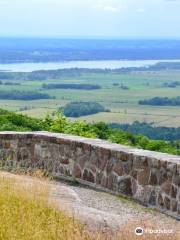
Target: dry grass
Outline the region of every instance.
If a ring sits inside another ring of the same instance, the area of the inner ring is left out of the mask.
[[[9,179],[0,178],[0,240],[57,240],[65,239],[70,240],[81,240],[90,239],[89,235],[85,232],[84,227],[73,219],[66,216],[62,213],[54,209],[47,204],[48,189],[44,187],[31,186],[31,188],[25,186],[25,185],[19,187],[19,183]]]
[[[134,231],[137,226],[140,226],[144,229],[156,229],[156,225],[151,221],[144,221],[130,222],[119,231],[118,234],[107,232],[100,233],[92,232],[88,232],[84,226],[72,218],[69,217],[64,213],[57,210],[56,206],[53,206],[48,203],[49,189],[47,182],[45,181],[38,182],[34,181],[31,182],[27,181],[22,182],[12,178],[4,177],[0,177],[0,240],[117,240],[134,240],[138,239],[147,240],[163,240],[174,239],[172,240],[180,239],[176,233],[168,235],[158,234],[145,234],[142,236],[136,236]]]

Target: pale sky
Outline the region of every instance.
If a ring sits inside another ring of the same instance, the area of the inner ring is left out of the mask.
[[[64,37],[68,36],[77,37],[81,36],[86,37],[120,37],[151,38],[155,37],[166,38],[180,38],[180,0],[0,0],[0,36],[22,36],[55,37]]]

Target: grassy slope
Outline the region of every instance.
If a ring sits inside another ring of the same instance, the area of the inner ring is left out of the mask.
[[[0,180],[0,223],[0,240],[11,240],[15,239],[20,240],[63,240],[65,239],[70,240],[75,239],[73,240],[91,239],[88,235],[84,233],[83,226],[78,223],[64,214],[47,205],[48,195],[48,188],[41,189],[35,186],[30,191],[24,186],[19,186],[14,180],[5,179],[1,177]]]
[[[5,177],[0,177],[0,240],[130,240],[138,240],[140,236],[136,236],[134,232],[138,225],[142,227],[142,228],[156,230],[157,228],[154,221],[150,219],[143,221],[140,217],[137,221],[131,220],[116,233],[113,233],[104,231],[100,233],[94,232],[89,232],[82,225],[72,218],[68,217],[64,213],[57,210],[55,205],[48,204],[48,198],[49,190],[46,183],[35,182],[32,184],[23,183],[13,178]],[[172,239],[172,234],[169,235],[165,234],[145,234],[140,238],[143,240],[149,239],[150,240],[168,240]],[[175,231],[173,234],[173,240],[179,240],[179,235],[178,226],[174,227]],[[166,223],[166,230],[171,229],[173,227]],[[123,201],[122,197],[119,201]]]

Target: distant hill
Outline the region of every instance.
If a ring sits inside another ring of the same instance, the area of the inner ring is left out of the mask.
[[[126,39],[122,40],[114,39],[115,40],[109,39],[51,39],[19,38],[0,38],[0,63],[34,62],[48,62],[68,60],[107,60],[128,59],[132,60],[159,59],[180,59],[180,40],[130,40]]]

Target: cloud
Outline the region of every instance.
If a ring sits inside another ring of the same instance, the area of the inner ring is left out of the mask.
[[[137,12],[142,13],[146,12],[145,11],[145,9],[143,8],[139,8],[138,7]]]
[[[121,10],[121,6],[119,5],[106,5],[100,4],[98,5],[97,5],[93,8],[95,8],[102,11],[108,12],[112,12],[116,13],[120,11]]]
[[[175,2],[180,0],[164,0],[165,1],[174,2],[175,1]]]

